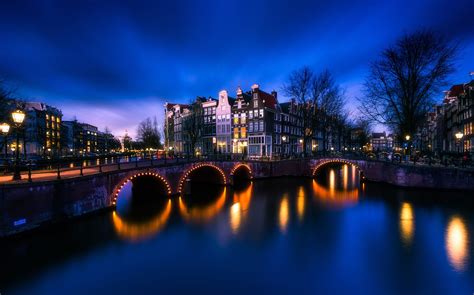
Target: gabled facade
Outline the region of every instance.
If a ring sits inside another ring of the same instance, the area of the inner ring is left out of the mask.
[[[216,138],[217,150],[218,154],[228,154],[232,153],[232,108],[234,101],[236,100],[228,96],[227,90],[223,90],[219,92],[218,105],[216,111]]]
[[[251,100],[251,93],[244,93],[239,86],[236,93],[236,99],[232,106],[231,122],[232,134],[232,153],[237,154],[248,155],[248,141],[247,132],[248,126],[247,115],[249,108]]]
[[[275,114],[278,112],[277,107],[278,103],[277,101],[276,92],[272,92],[272,95],[261,90],[258,84],[253,84],[251,92],[252,97],[248,109],[248,155],[250,158],[269,157],[273,155],[274,142],[275,132],[274,134]]]

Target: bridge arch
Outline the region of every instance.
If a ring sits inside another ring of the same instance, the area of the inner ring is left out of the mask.
[[[242,176],[247,176],[248,179],[253,179],[253,177],[252,170],[248,164],[242,163],[238,163],[231,169],[230,176],[239,176],[243,173],[245,173],[246,174]]]
[[[357,162],[340,158],[336,158],[332,159],[324,159],[318,162],[314,167],[312,173],[312,177],[316,176],[317,173],[323,166],[334,163],[337,164],[345,164],[353,166],[359,171],[361,176],[363,176],[363,171],[357,163]]]
[[[192,176],[192,174],[196,173],[197,170],[205,168],[210,168],[217,172],[221,179],[221,184],[226,185],[228,184],[228,181],[224,171],[219,167],[213,164],[209,163],[200,163],[200,164],[193,166],[185,171],[181,177],[178,184],[178,193],[182,193],[184,188],[185,183],[188,178],[188,177]]]
[[[117,200],[117,199],[121,191],[127,183],[128,183],[140,177],[146,176],[150,176],[155,178],[159,180],[165,187],[166,189],[167,195],[170,195],[172,191],[171,192],[171,187],[168,181],[164,177],[157,173],[153,172],[141,172],[133,175],[129,177],[120,183],[114,190],[114,192],[112,198],[112,203],[115,207]]]

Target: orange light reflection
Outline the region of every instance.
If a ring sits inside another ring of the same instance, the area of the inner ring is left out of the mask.
[[[171,200],[169,200],[164,210],[156,216],[151,220],[147,222],[143,223],[135,223],[124,220],[114,211],[112,215],[113,223],[115,231],[121,239],[133,242],[141,241],[156,235],[160,231],[164,228],[170,215],[172,206]]]

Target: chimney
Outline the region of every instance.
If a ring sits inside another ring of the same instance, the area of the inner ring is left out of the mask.
[[[277,99],[277,93],[274,89],[271,93],[272,96],[276,99]]]

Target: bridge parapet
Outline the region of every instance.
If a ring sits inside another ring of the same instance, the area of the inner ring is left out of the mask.
[[[400,165],[388,162],[341,158],[322,158],[318,159],[304,159],[273,161],[219,161],[176,163],[168,163],[167,165],[142,167],[124,167],[120,170],[107,171],[78,177],[47,181],[29,183],[25,182],[5,185],[0,185],[0,237],[38,226],[44,222],[81,215],[93,211],[114,206],[115,197],[124,183],[142,175],[152,175],[165,181],[169,195],[182,193],[183,182],[190,173],[200,167],[214,167],[225,180],[223,184],[230,185],[234,184],[234,175],[237,169],[248,169],[252,179],[289,176],[313,177],[315,172],[328,163],[343,163],[355,166],[360,169],[368,180],[388,183],[401,186],[443,189],[457,189],[474,190],[474,171],[439,167],[417,166]]]

